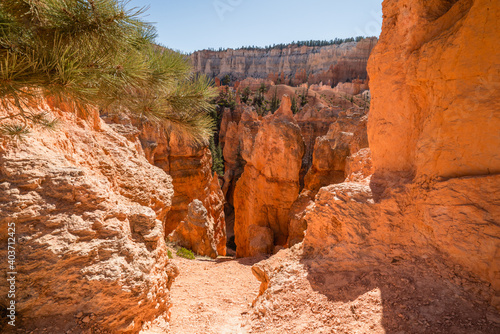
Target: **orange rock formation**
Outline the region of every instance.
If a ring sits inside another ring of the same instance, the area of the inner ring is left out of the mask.
[[[381,271],[397,275],[413,289],[433,298],[434,292],[421,290],[425,281],[444,288],[452,283],[457,294],[446,298],[456,298],[449,307],[458,307],[488,321],[492,333],[497,329],[500,318],[484,301],[500,309],[500,152],[497,78],[499,71],[500,55],[496,49],[499,28],[500,2],[487,0],[432,1],[388,0],[383,3],[384,11],[383,32],[369,62],[372,102],[368,123],[368,131],[374,173],[371,179],[366,175],[370,168],[368,151],[361,150],[347,159],[347,182],[327,186],[320,189],[313,204],[309,204],[303,217],[307,230],[303,244],[303,253],[294,261],[304,263],[312,286],[322,291],[335,291],[341,299],[344,289],[366,289],[365,277],[375,276]],[[278,293],[287,275],[294,271],[300,275],[302,269],[292,269],[280,274],[283,263],[255,269],[270,295]],[[427,317],[426,312],[436,309],[429,305],[409,308],[408,316],[390,319],[390,303],[387,308],[386,328],[405,328],[410,332],[414,331],[415,319]],[[402,270],[391,269],[396,262],[414,270],[415,282],[410,281]],[[454,331],[453,327],[434,318],[428,326],[447,332]],[[382,300],[394,298],[391,289],[382,289]],[[358,287],[351,287],[348,278],[354,275],[359,281]],[[453,326],[464,326],[459,318],[452,314]],[[359,161],[364,161],[369,165],[360,168]],[[384,286],[382,280],[374,286]],[[277,277],[274,286],[271,276]],[[441,316],[448,311],[439,310]],[[357,293],[348,300],[359,297]]]
[[[15,223],[16,253],[16,309],[18,317],[16,327],[27,331],[44,328],[51,333],[78,333],[89,330],[98,323],[99,329],[115,333],[139,332],[142,324],[166,313],[170,307],[169,288],[178,272],[167,256],[163,222],[170,208],[173,195],[172,178],[159,168],[153,166],[146,160],[136,137],[121,136],[100,120],[96,111],[87,119],[80,118],[67,106],[56,107],[49,101],[36,107],[60,119],[57,130],[52,132],[36,129],[22,142],[2,141],[0,147],[0,255],[7,259],[7,224]],[[7,296],[8,285],[0,283],[0,294]],[[1,261],[1,271],[7,273],[6,261]],[[5,116],[7,111],[1,110],[0,115]]]
[[[207,144],[195,144],[174,131],[170,131],[161,126],[135,119],[131,119],[123,115],[116,115],[105,118],[112,127],[124,134],[132,133],[138,136],[146,157],[150,163],[161,168],[171,176],[173,185],[175,190],[170,211],[166,214],[165,225],[165,233],[168,235],[174,231],[181,222],[185,220],[188,214],[188,205],[196,199],[202,202],[214,224],[215,238],[219,255],[225,255],[226,233],[224,210],[224,196],[220,187],[217,175],[212,174],[212,163],[211,154]]]
[[[289,209],[298,196],[299,192],[299,175],[302,157],[304,153],[304,146],[299,127],[290,109],[291,103],[289,97],[284,97],[280,109],[271,115],[264,117],[256,135],[252,150],[249,155],[243,150],[242,155],[246,162],[243,173],[237,183],[234,196],[235,220],[235,231],[237,250],[237,256],[241,257],[272,252],[274,245],[285,245],[288,237]]]

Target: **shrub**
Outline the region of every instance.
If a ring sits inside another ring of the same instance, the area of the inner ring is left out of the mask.
[[[177,256],[192,260],[196,259],[192,251],[185,248],[181,247],[176,253]]]

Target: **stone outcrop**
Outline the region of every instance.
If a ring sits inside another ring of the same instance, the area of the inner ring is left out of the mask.
[[[497,48],[499,22],[495,19],[500,13],[500,3],[491,0],[411,2],[401,0],[384,3],[385,19],[380,44],[375,50],[369,65],[373,102],[368,129],[375,171],[373,179],[383,194],[390,193],[389,187],[400,186],[412,190],[414,195],[406,207],[414,209],[415,217],[407,223],[417,226],[426,242],[450,257],[451,261],[460,265],[492,284],[497,293],[495,303],[500,308],[500,259],[499,188],[500,157],[498,129],[500,128],[498,79],[500,58]],[[402,14],[406,17],[405,21],[396,19]]]
[[[308,206],[321,186],[342,182],[346,179],[347,173],[346,159],[356,151],[367,146],[366,123],[365,110],[335,93],[332,89],[328,87],[309,94],[309,102],[293,117],[300,130],[300,136],[297,141],[303,143],[304,147],[299,175],[299,190],[304,189],[304,178],[308,172],[306,192],[289,208],[288,218],[289,222],[287,241],[279,246],[293,245],[302,240],[306,226],[303,209]],[[262,150],[261,143],[256,144],[256,138],[264,123],[262,117],[258,116],[252,107],[240,103],[234,110],[226,109],[223,114],[219,139],[224,148],[225,169],[223,191],[227,201],[226,208],[228,239],[234,236],[234,218],[238,219],[234,212],[236,185],[242,174],[248,161],[251,161],[255,151]],[[294,88],[284,85],[277,85],[274,94],[281,96],[294,93]],[[249,172],[246,176],[246,183],[253,183]],[[324,106],[327,104],[335,104],[331,107]],[[256,181],[258,174],[253,173]],[[273,250],[270,245],[268,249]]]
[[[340,93],[344,93],[352,95],[356,95],[361,93],[369,89],[368,84],[364,82],[360,82],[360,80],[353,80],[353,82],[343,82],[339,83],[334,87],[334,91]]]
[[[7,270],[7,261],[1,261],[1,272],[16,271],[16,326],[30,331],[41,332],[43,328],[52,333],[86,333],[96,328],[113,333],[137,333],[143,324],[167,312],[170,306],[169,288],[178,273],[177,268],[168,260],[163,223],[170,208],[173,195],[172,178],[161,169],[151,165],[146,159],[132,130],[128,139],[100,121],[96,110],[88,119],[79,118],[67,105],[56,106],[49,100],[36,107],[61,120],[55,132],[36,129],[21,142],[9,141],[4,138],[0,145],[0,253],[3,259],[7,258],[8,227],[15,226],[16,270]],[[7,296],[8,285],[0,283],[0,294]],[[2,297],[0,304],[4,315],[8,300]],[[3,109],[0,113],[4,117],[7,112]]]
[[[337,120],[339,114],[339,110],[332,108],[318,108],[311,106],[308,104],[299,112],[295,116],[296,120],[300,127],[305,146],[305,152],[303,157],[300,175],[300,183],[302,188],[304,185],[304,177],[311,167],[313,163],[313,154],[316,140],[320,137],[325,136],[328,132],[331,124]]]
[[[220,247],[225,246],[225,234],[221,234],[220,231],[216,231],[217,226],[214,222],[214,219],[209,215],[207,210],[201,201],[196,199],[188,205],[188,213],[184,221],[179,224],[172,234],[171,240],[180,246],[193,250],[197,254],[216,258],[220,252]],[[218,240],[223,236],[223,240]]]
[[[231,49],[219,52],[206,50],[194,52],[190,57],[195,71],[213,77],[221,78],[228,74],[239,81],[249,77],[265,79],[271,74],[282,73],[287,78],[293,78],[299,70],[304,70],[313,75],[326,73],[332,67],[339,66],[335,73],[338,74],[337,82],[342,82],[348,79],[366,78],[366,65],[371,51],[377,42],[377,38],[368,38],[360,41],[320,47],[290,46],[282,50],[278,49],[264,50],[235,50]]]
[[[369,148],[362,148],[357,152],[347,157],[345,169],[346,179],[345,181],[348,182],[369,183],[370,180],[373,173],[373,166],[371,158],[371,152]]]
[[[374,175],[367,177],[368,168],[357,166],[356,161],[370,162],[369,153],[362,150],[348,158],[346,182],[321,188],[303,218],[307,226],[303,247],[303,261],[307,263],[309,273],[322,272],[321,279],[333,281],[347,273],[360,273],[362,278],[373,273],[373,268],[384,268],[402,262],[409,266],[418,263],[420,271],[430,271],[429,267],[444,265],[429,282],[444,286],[455,284],[457,291],[467,291],[474,300],[483,300],[500,309],[500,174],[500,154],[496,148],[500,146],[497,83],[499,56],[496,49],[500,4],[490,0],[438,1],[389,0],[384,2],[384,23],[381,38],[370,59],[369,68],[372,102],[368,124],[368,132]],[[482,306],[480,317],[487,319],[492,327],[494,322],[500,322],[497,311]],[[414,310],[412,317],[418,317],[420,310]]]
[[[254,302],[253,319],[257,333],[260,323],[269,328],[277,325],[284,316],[294,329],[320,328],[326,332],[350,332],[360,330],[377,333],[394,332],[466,332],[497,333],[500,327],[500,198],[499,151],[498,76],[500,56],[495,50],[498,39],[500,3],[488,0],[429,1],[387,0],[383,2],[384,20],[381,38],[370,59],[369,68],[372,103],[368,123],[369,147],[350,155],[346,162],[346,182],[329,185],[320,189],[313,204],[308,204],[301,218],[307,226],[304,242],[252,267],[254,274],[262,283],[259,298]],[[376,310],[377,305],[384,306],[376,323],[362,309]],[[350,319],[344,323],[342,313]]]
[[[305,188],[316,193],[321,187],[336,183],[342,183],[346,178],[346,162],[349,156],[368,146],[367,132],[366,130],[367,116],[360,114],[352,116],[343,115],[339,117],[335,123],[331,124],[328,133],[324,136],[317,138],[314,147],[311,167],[308,171],[304,179],[304,184]]]
[[[251,256],[261,253],[271,253],[275,245],[285,245],[288,237],[289,212],[290,208],[299,195],[299,175],[304,148],[303,142],[299,127],[290,109],[291,103],[289,97],[284,97],[280,109],[273,114],[263,118],[254,140],[251,135],[242,139],[243,147],[241,155],[246,162],[243,173],[237,182],[234,194],[235,222],[235,240],[237,247],[237,256]],[[251,146],[253,150],[248,151]]]
[[[188,206],[193,200],[198,199],[203,203],[215,225],[214,229],[217,236],[219,255],[225,255],[225,246],[226,240],[224,206],[224,196],[220,187],[217,175],[212,174],[212,160],[210,151],[207,144],[196,144],[181,135],[162,126],[150,123],[140,119],[130,118],[123,115],[113,115],[104,117],[116,131],[133,132],[139,139],[140,145],[144,151],[146,157],[150,163],[161,168],[171,176],[173,185],[175,190],[170,211],[167,214],[165,221],[165,231],[167,235],[173,232],[186,217],[188,213]]]

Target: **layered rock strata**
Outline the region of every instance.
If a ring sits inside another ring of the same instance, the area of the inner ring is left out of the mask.
[[[249,77],[267,79],[270,74],[281,73],[288,78],[294,77],[299,71],[304,70],[309,74],[318,75],[320,82],[322,78],[319,74],[328,77],[327,72],[336,65],[340,65],[336,72],[338,75],[337,82],[343,82],[349,79],[366,78],[366,65],[371,51],[377,42],[377,38],[368,38],[360,41],[320,47],[303,47],[290,46],[282,50],[278,49],[264,50],[229,50],[220,52],[207,50],[194,52],[190,57],[195,71],[209,76],[221,78],[228,74],[239,81]]]

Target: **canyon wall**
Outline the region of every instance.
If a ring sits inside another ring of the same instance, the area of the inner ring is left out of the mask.
[[[195,143],[161,125],[155,124],[139,118],[134,118],[121,114],[114,115],[103,115],[104,119],[118,132],[126,136],[137,136],[145,156],[150,163],[160,168],[172,177],[173,186],[175,190],[172,199],[171,207],[164,220],[164,226],[166,235],[170,234],[178,228],[181,222],[186,223],[188,216],[188,206],[196,200],[201,201],[211,222],[212,231],[210,241],[215,247],[197,248],[198,254],[213,256],[226,254],[226,232],[224,210],[225,199],[220,186],[218,176],[212,172],[212,157],[207,143]],[[182,231],[176,234],[175,241],[185,247],[191,248],[197,241]]]
[[[270,74],[283,73],[285,77],[292,78],[300,71],[305,71],[306,79],[308,75],[317,75],[320,80],[330,70],[332,74],[336,65],[341,65],[335,71],[340,82],[349,79],[366,79],[366,65],[371,51],[377,42],[377,38],[367,38],[360,41],[320,47],[292,46],[283,49],[259,50],[235,50],[231,49],[219,52],[206,50],[194,52],[191,56],[191,60],[195,72],[204,74],[208,76],[221,78],[228,74],[238,81],[250,77],[267,79]]]
[[[500,7],[499,2],[486,0],[434,1],[389,0],[384,2],[384,22],[382,34],[369,62],[372,102],[368,124],[368,132],[374,171],[370,183],[348,182],[324,187],[318,192],[313,209],[306,214],[307,230],[303,250],[308,257],[320,257],[340,270],[350,270],[420,256],[447,263],[459,277],[469,277],[458,282],[466,288],[469,281],[483,282],[483,287],[491,285],[493,291],[487,298],[495,306],[500,308],[500,159],[498,130],[500,126],[498,81],[500,57],[496,47],[498,39]]]
[[[254,302],[252,318],[256,328],[279,326],[285,314],[289,328],[312,334],[319,328],[325,332],[353,332],[361,330],[372,333],[404,332],[453,333],[463,332],[496,333],[500,330],[500,163],[500,99],[500,54],[497,47],[500,28],[500,2],[491,0],[384,0],[383,5],[384,21],[379,42],[373,51],[368,65],[372,102],[368,120],[369,149],[363,148],[346,159],[346,181],[321,187],[313,200],[305,198],[294,213],[294,226],[307,229],[304,241],[254,266],[252,270],[261,283],[260,297]],[[379,304],[384,308],[375,324],[369,316]],[[362,305],[375,300],[370,308]],[[343,323],[342,313],[349,319]]]
[[[264,117],[258,116],[253,107],[242,104],[237,105],[235,110],[226,109],[223,114],[219,139],[224,148],[225,169],[223,191],[227,199],[226,212],[228,216],[228,235],[233,236],[233,220],[237,256],[241,257],[273,252],[280,247],[286,247],[302,241],[307,224],[304,219],[305,210],[312,202],[320,187],[333,183],[339,183],[345,180],[348,166],[347,159],[359,150],[367,147],[366,120],[365,110],[337,95],[329,88],[330,97],[325,95],[311,96],[310,101],[296,114],[292,114],[290,97],[285,94],[293,93],[293,88],[281,85],[276,87],[278,96],[282,96],[281,107],[274,113]],[[326,107],[333,103],[335,107]],[[353,167],[359,173],[360,168]]]
[[[16,326],[39,333],[44,329],[52,333],[80,333],[98,330],[115,333],[137,333],[144,323],[166,315],[170,307],[169,289],[179,270],[168,260],[163,223],[171,207],[173,194],[172,178],[159,168],[151,165],[146,159],[138,139],[138,131],[125,138],[101,121],[95,109],[89,118],[79,117],[69,105],[55,106],[49,99],[34,108],[59,119],[56,132],[35,128],[24,140],[7,140],[5,136],[0,143],[0,256],[7,260],[7,237],[15,238],[16,260],[15,267],[8,270],[6,260],[1,262],[1,272],[16,271]],[[9,287],[5,282],[0,284],[2,321],[6,321],[7,293]],[[0,115],[5,116],[17,112],[1,110]]]
[[[263,118],[254,140],[253,149],[249,156],[243,155],[246,162],[243,173],[237,182],[234,195],[236,251],[238,257],[253,256],[264,253],[271,253],[276,245],[285,246],[288,234],[289,209],[300,193],[299,174],[304,148],[303,141],[299,127],[290,108],[291,104],[289,97],[285,97],[282,101],[281,107],[273,114]]]

